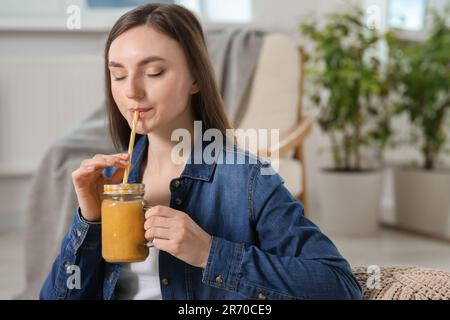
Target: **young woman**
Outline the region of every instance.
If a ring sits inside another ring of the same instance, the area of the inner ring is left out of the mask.
[[[123,15],[112,28],[105,48],[106,94],[111,136],[121,151],[127,149],[134,110],[139,112],[136,142],[132,159],[129,183],[145,183],[145,201],[153,207],[145,212],[145,238],[155,244],[148,259],[141,263],[118,264],[108,263],[101,258],[101,219],[100,208],[104,184],[119,183],[128,164],[127,154],[99,155],[84,161],[72,175],[79,205],[75,212],[73,225],[63,241],[60,252],[42,288],[40,298],[45,299],[297,299],[319,298],[356,299],[361,297],[360,287],[353,276],[349,265],[329,239],[311,222],[303,216],[303,205],[288,192],[279,174],[263,174],[271,165],[261,160],[251,163],[251,155],[237,148],[223,148],[215,160],[244,155],[246,164],[225,164],[220,161],[195,163],[187,159],[180,164],[171,161],[171,152],[177,142],[170,140],[174,129],[186,129],[194,136],[194,120],[201,121],[203,129],[216,128],[226,137],[225,129],[230,128],[218,90],[201,26],[193,14],[183,7],[175,5],[149,4],[137,8]],[[81,272],[79,286],[67,286],[74,269],[70,266],[77,266]],[[192,147],[204,150],[205,145],[193,138]],[[116,169],[110,177],[104,173],[110,168]]]

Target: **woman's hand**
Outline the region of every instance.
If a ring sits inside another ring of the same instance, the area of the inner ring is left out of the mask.
[[[208,259],[210,247],[213,238],[201,228],[185,213],[166,206],[155,206],[146,211],[145,216],[146,220],[144,226],[146,239],[153,242],[153,244],[157,249],[165,251],[185,262],[196,267],[205,268]]]
[[[72,172],[72,179],[83,218],[89,221],[99,221],[101,218],[101,204],[103,197],[103,188],[105,184],[115,184],[121,181],[125,169],[128,164],[128,156],[127,152],[122,154],[106,155],[95,155],[93,158],[82,161],[80,167],[76,170]],[[106,179],[103,175],[103,168],[115,166],[117,169],[111,179]]]

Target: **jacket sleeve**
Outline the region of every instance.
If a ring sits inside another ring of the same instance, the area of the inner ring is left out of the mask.
[[[349,264],[340,254],[329,238],[324,235],[317,226],[304,217],[302,204],[291,195],[284,185],[283,179],[277,174],[266,174],[272,169],[269,163],[261,163],[254,167],[249,179],[248,186],[249,207],[251,219],[256,229],[258,245],[250,245],[231,242],[223,238],[213,237],[212,243],[206,267],[203,272],[203,283],[216,287],[237,292],[242,298],[259,299],[361,299],[361,288],[353,275]]]
[[[104,262],[101,255],[101,223],[92,223],[82,219],[79,207],[75,211],[73,223],[69,231],[62,241],[60,252],[53,265],[50,272],[41,289],[40,294],[40,299],[49,299],[53,300],[66,299],[101,299],[102,295],[103,272]]]

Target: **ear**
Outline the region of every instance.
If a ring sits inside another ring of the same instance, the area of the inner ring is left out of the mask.
[[[200,87],[196,81],[194,81],[193,85],[192,83],[190,94],[192,95],[198,93],[200,91]]]

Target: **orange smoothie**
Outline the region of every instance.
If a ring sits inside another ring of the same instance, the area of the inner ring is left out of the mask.
[[[105,260],[109,262],[133,262],[144,261],[149,254],[149,249],[145,245],[147,241],[144,236],[145,233],[144,226],[145,219],[144,214],[143,204],[141,200],[124,201],[112,199],[104,199],[101,206],[102,218],[102,255]]]

